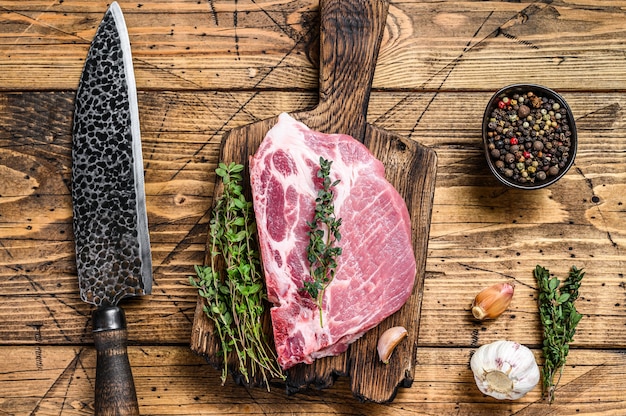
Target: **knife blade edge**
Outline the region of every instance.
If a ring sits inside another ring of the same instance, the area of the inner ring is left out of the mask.
[[[152,268],[145,193],[143,160],[141,143],[139,139],[141,135],[138,107],[138,101],[130,41],[123,13],[118,3],[114,1],[110,7],[110,11],[119,29],[120,42],[123,50],[122,58],[124,63],[124,68],[128,89],[128,98],[130,110],[130,125],[133,139],[132,144],[135,181],[135,192],[137,200],[137,225],[139,240],[140,255],[142,259],[142,276],[144,276],[144,294],[150,294],[152,290]]]

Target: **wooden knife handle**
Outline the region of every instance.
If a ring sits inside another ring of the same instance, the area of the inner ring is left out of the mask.
[[[123,309],[116,306],[97,309],[92,315],[95,347],[97,352],[95,395],[95,416],[114,415],[139,415],[138,403],[132,374],[127,352],[127,335],[125,315]]]
[[[320,43],[319,104],[315,112],[328,118],[328,125],[323,127],[326,133],[342,133],[351,135],[358,140],[363,141],[365,133],[366,118],[370,92],[380,46],[386,22],[389,4],[388,0],[320,0]]]

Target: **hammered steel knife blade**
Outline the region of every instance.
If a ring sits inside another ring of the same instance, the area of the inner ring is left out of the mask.
[[[152,266],[145,199],[138,107],[130,44],[122,11],[117,3],[113,2],[102,19],[88,53],[76,95],[73,124],[72,178],[73,221],[79,286],[81,299],[96,306],[92,316],[94,342],[97,353],[95,396],[95,415],[139,415],[138,406],[133,378],[127,354],[127,334],[125,313],[118,305],[120,299],[152,293]]]

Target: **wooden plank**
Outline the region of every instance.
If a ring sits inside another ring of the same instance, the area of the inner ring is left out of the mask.
[[[476,332],[481,342],[504,336],[537,345],[539,337],[531,271],[538,262],[562,276],[571,264],[588,269],[580,304],[585,315],[575,341],[578,346],[626,348],[624,330],[624,261],[622,253],[625,242],[626,148],[626,125],[623,120],[626,96],[620,92],[563,93],[572,108],[579,128],[580,144],[574,168],[554,187],[531,193],[507,190],[491,178],[480,149],[480,117],[491,93],[483,92],[373,92],[367,117],[377,126],[434,148],[439,156],[426,274],[420,342],[426,345],[471,346]],[[0,254],[1,338],[12,344],[90,342],[89,307],[80,303],[76,286],[71,221],[71,200],[69,194],[71,106],[73,94],[68,92],[0,93]],[[144,143],[148,213],[155,268],[155,292],[150,298],[129,304],[129,331],[135,342],[188,343],[195,305],[195,291],[185,283],[195,264],[203,263],[206,233],[221,132],[280,112],[312,107],[316,94],[282,92],[246,93],[181,92],[171,93],[144,92],[139,100]],[[509,318],[481,325],[471,322],[468,308],[477,290],[501,279],[519,282]],[[442,318],[451,325],[440,327]]]
[[[132,365],[141,414],[177,415],[212,414],[235,415],[267,415],[313,414],[324,416],[342,414],[396,416],[450,414],[485,416],[562,414],[567,415],[623,415],[626,405],[624,396],[626,359],[620,351],[604,350],[572,349],[554,403],[551,407],[541,400],[539,386],[517,402],[499,401],[481,394],[475,385],[468,361],[474,349],[460,348],[420,348],[413,387],[400,390],[394,402],[390,404],[360,403],[353,398],[347,378],[339,378],[333,389],[323,391],[311,390],[291,396],[285,395],[284,386],[275,383],[270,391],[257,388],[246,389],[229,381],[222,387],[218,372],[183,346],[130,346],[129,359]],[[93,414],[93,381],[95,377],[95,351],[92,347],[70,346],[19,346],[15,347],[0,347],[0,354],[5,357],[0,374],[0,412],[8,414],[49,414],[78,415]]]
[[[543,3],[469,1],[427,2],[411,1],[392,1],[374,84],[374,89],[484,90],[514,82],[538,82],[560,89],[623,90],[626,80],[626,60],[622,54],[626,33],[622,24],[625,1],[604,1],[602,7],[588,7],[588,2],[566,1]],[[126,16],[134,57],[138,89],[170,90],[315,89],[317,85],[317,1],[305,0],[276,2],[272,0],[212,1],[209,6],[203,2],[179,0],[170,2],[120,2]],[[52,5],[38,0],[20,1],[3,0],[0,5],[0,88],[4,90],[76,89],[89,43],[108,4],[103,1],[58,2]]]

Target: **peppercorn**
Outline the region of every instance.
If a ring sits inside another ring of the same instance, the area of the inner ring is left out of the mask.
[[[531,105],[535,108],[540,108],[542,104],[542,100],[538,97],[536,96],[532,96],[530,102],[531,100]]]
[[[525,118],[530,114],[530,109],[528,106],[524,105],[520,105],[518,111],[518,115],[520,119]]]
[[[551,176],[555,176],[557,175],[559,171],[559,167],[555,165],[554,165],[549,168],[548,173]]]

